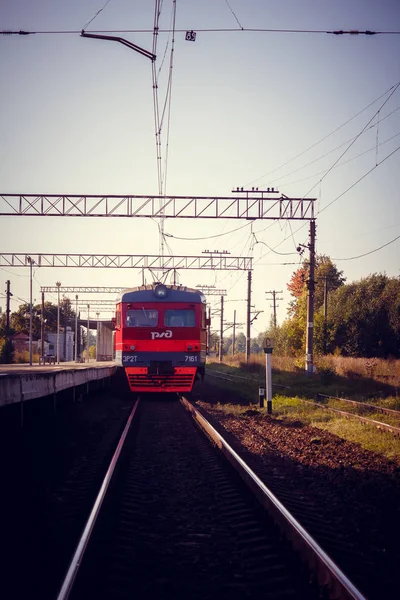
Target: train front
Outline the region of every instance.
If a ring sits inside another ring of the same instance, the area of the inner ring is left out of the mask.
[[[122,293],[116,309],[115,354],[116,363],[125,368],[131,392],[191,392],[196,376],[204,376],[206,356],[206,311],[205,298],[200,291],[178,286],[167,286],[160,283],[127,290]]]

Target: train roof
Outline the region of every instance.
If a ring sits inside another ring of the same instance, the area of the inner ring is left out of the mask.
[[[175,285],[166,285],[159,283],[155,283],[124,290],[120,294],[117,298],[117,303],[124,302],[180,302],[201,303],[205,305],[206,301],[204,294],[199,290]]]

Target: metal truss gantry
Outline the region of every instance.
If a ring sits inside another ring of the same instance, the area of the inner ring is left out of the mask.
[[[216,218],[256,220],[271,219],[310,220],[314,219],[314,206],[315,198],[290,198],[282,194],[279,198],[267,196],[265,192],[249,191],[244,194],[227,197],[207,196],[154,196],[130,195],[126,196],[114,195],[65,195],[9,194],[0,194],[0,216],[45,216],[84,217],[142,217],[163,218]]]
[[[60,293],[68,294],[69,293],[114,293],[118,294],[125,289],[127,289],[127,286],[111,287],[113,286],[65,286],[67,287],[59,286]],[[40,289],[41,292],[48,293],[57,293],[59,289],[55,286],[42,286]]]
[[[191,256],[126,255],[80,254],[44,254],[0,253],[0,267],[25,267],[29,265],[28,257],[36,267],[64,267],[95,268],[123,268],[165,270],[181,269],[222,270],[252,270],[252,257],[234,257],[229,255]]]

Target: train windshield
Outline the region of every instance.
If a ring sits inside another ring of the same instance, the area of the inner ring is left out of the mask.
[[[158,311],[153,309],[149,310],[142,307],[141,309],[129,310],[127,311],[126,322],[126,327],[152,327],[157,326],[158,322]]]
[[[194,327],[196,323],[195,311],[188,309],[178,309],[172,310],[166,309],[164,315],[164,325],[168,327]]]

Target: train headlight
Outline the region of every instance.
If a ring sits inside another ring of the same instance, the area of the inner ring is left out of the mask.
[[[167,294],[167,288],[165,285],[161,284],[160,284],[156,286],[154,290],[154,293],[157,298],[162,299],[166,298]]]

